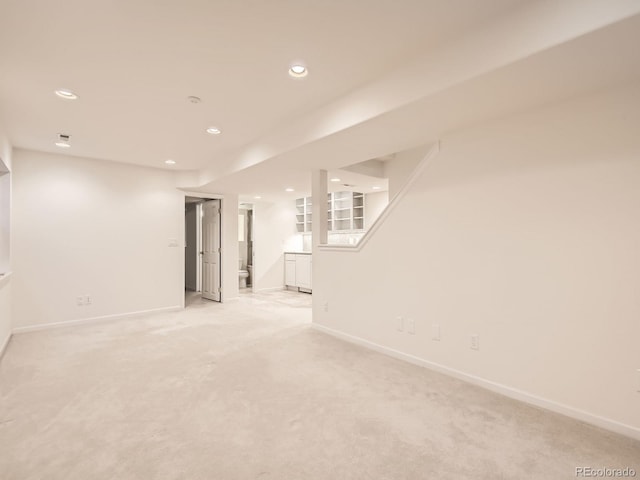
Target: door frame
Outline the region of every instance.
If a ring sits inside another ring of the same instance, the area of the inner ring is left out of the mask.
[[[186,203],[186,197],[193,197],[202,199],[203,202],[209,200],[220,200],[220,234],[221,234],[219,267],[220,271],[221,289],[223,281],[223,269],[225,246],[223,241],[224,237],[223,206],[225,200],[223,195],[203,193],[201,192],[193,192],[181,190],[183,194],[183,204]],[[198,215],[196,224],[197,234],[197,250],[198,254],[196,288],[202,291],[202,263],[200,254],[202,245],[202,219],[201,215],[202,209],[202,202],[198,204]],[[181,289],[182,293],[181,298],[181,305],[184,310],[185,306],[185,297],[184,293],[186,284],[185,279],[185,273],[186,269],[185,260],[185,255],[182,255],[182,274]],[[224,289],[221,290],[220,303],[225,301]],[[187,232],[183,214],[183,231]],[[186,245],[186,237],[185,239],[185,247]]]
[[[221,302],[222,296],[222,275],[221,260],[222,256],[221,207],[222,202],[218,199],[204,200],[201,204],[203,214],[200,219],[201,229],[201,249],[199,252],[199,260],[202,270],[202,277],[201,294],[203,299]],[[204,288],[204,281],[206,277],[209,280],[206,291]],[[211,237],[208,237],[212,230],[216,234]],[[211,270],[205,270],[205,267],[209,268],[211,266],[215,267]],[[205,225],[205,219],[208,223]],[[205,273],[205,271],[214,273]]]

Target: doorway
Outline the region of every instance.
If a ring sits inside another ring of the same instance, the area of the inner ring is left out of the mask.
[[[239,204],[238,215],[238,244],[239,250],[238,254],[239,278],[239,293],[248,293],[253,292],[255,287],[254,276],[254,259],[253,236],[253,205],[243,202]]]
[[[186,196],[185,201],[185,304],[190,304],[202,300],[221,301],[221,201],[217,199],[200,198]]]

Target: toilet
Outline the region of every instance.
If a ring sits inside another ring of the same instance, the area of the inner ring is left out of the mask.
[[[239,272],[239,288],[246,288],[247,286],[247,280],[249,276],[249,271],[247,270],[243,270],[242,267],[242,261],[240,258],[238,262]]]

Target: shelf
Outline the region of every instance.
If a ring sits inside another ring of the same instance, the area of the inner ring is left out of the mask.
[[[345,233],[357,231],[362,232],[364,225],[364,211],[365,195],[361,192],[341,191],[327,194],[327,224],[328,230],[334,233]],[[311,207],[312,203],[310,197],[296,199],[297,210],[296,215],[298,232],[305,233],[311,232],[312,226],[312,222]]]

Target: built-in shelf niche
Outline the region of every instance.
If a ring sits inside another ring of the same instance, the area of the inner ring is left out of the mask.
[[[329,193],[327,197],[327,205],[328,231],[335,232],[362,231],[365,227],[364,221],[365,209],[365,199],[364,194],[359,192],[342,191],[338,192]],[[305,197],[296,199],[296,227],[298,233],[310,233],[312,230],[312,206],[311,197]]]

